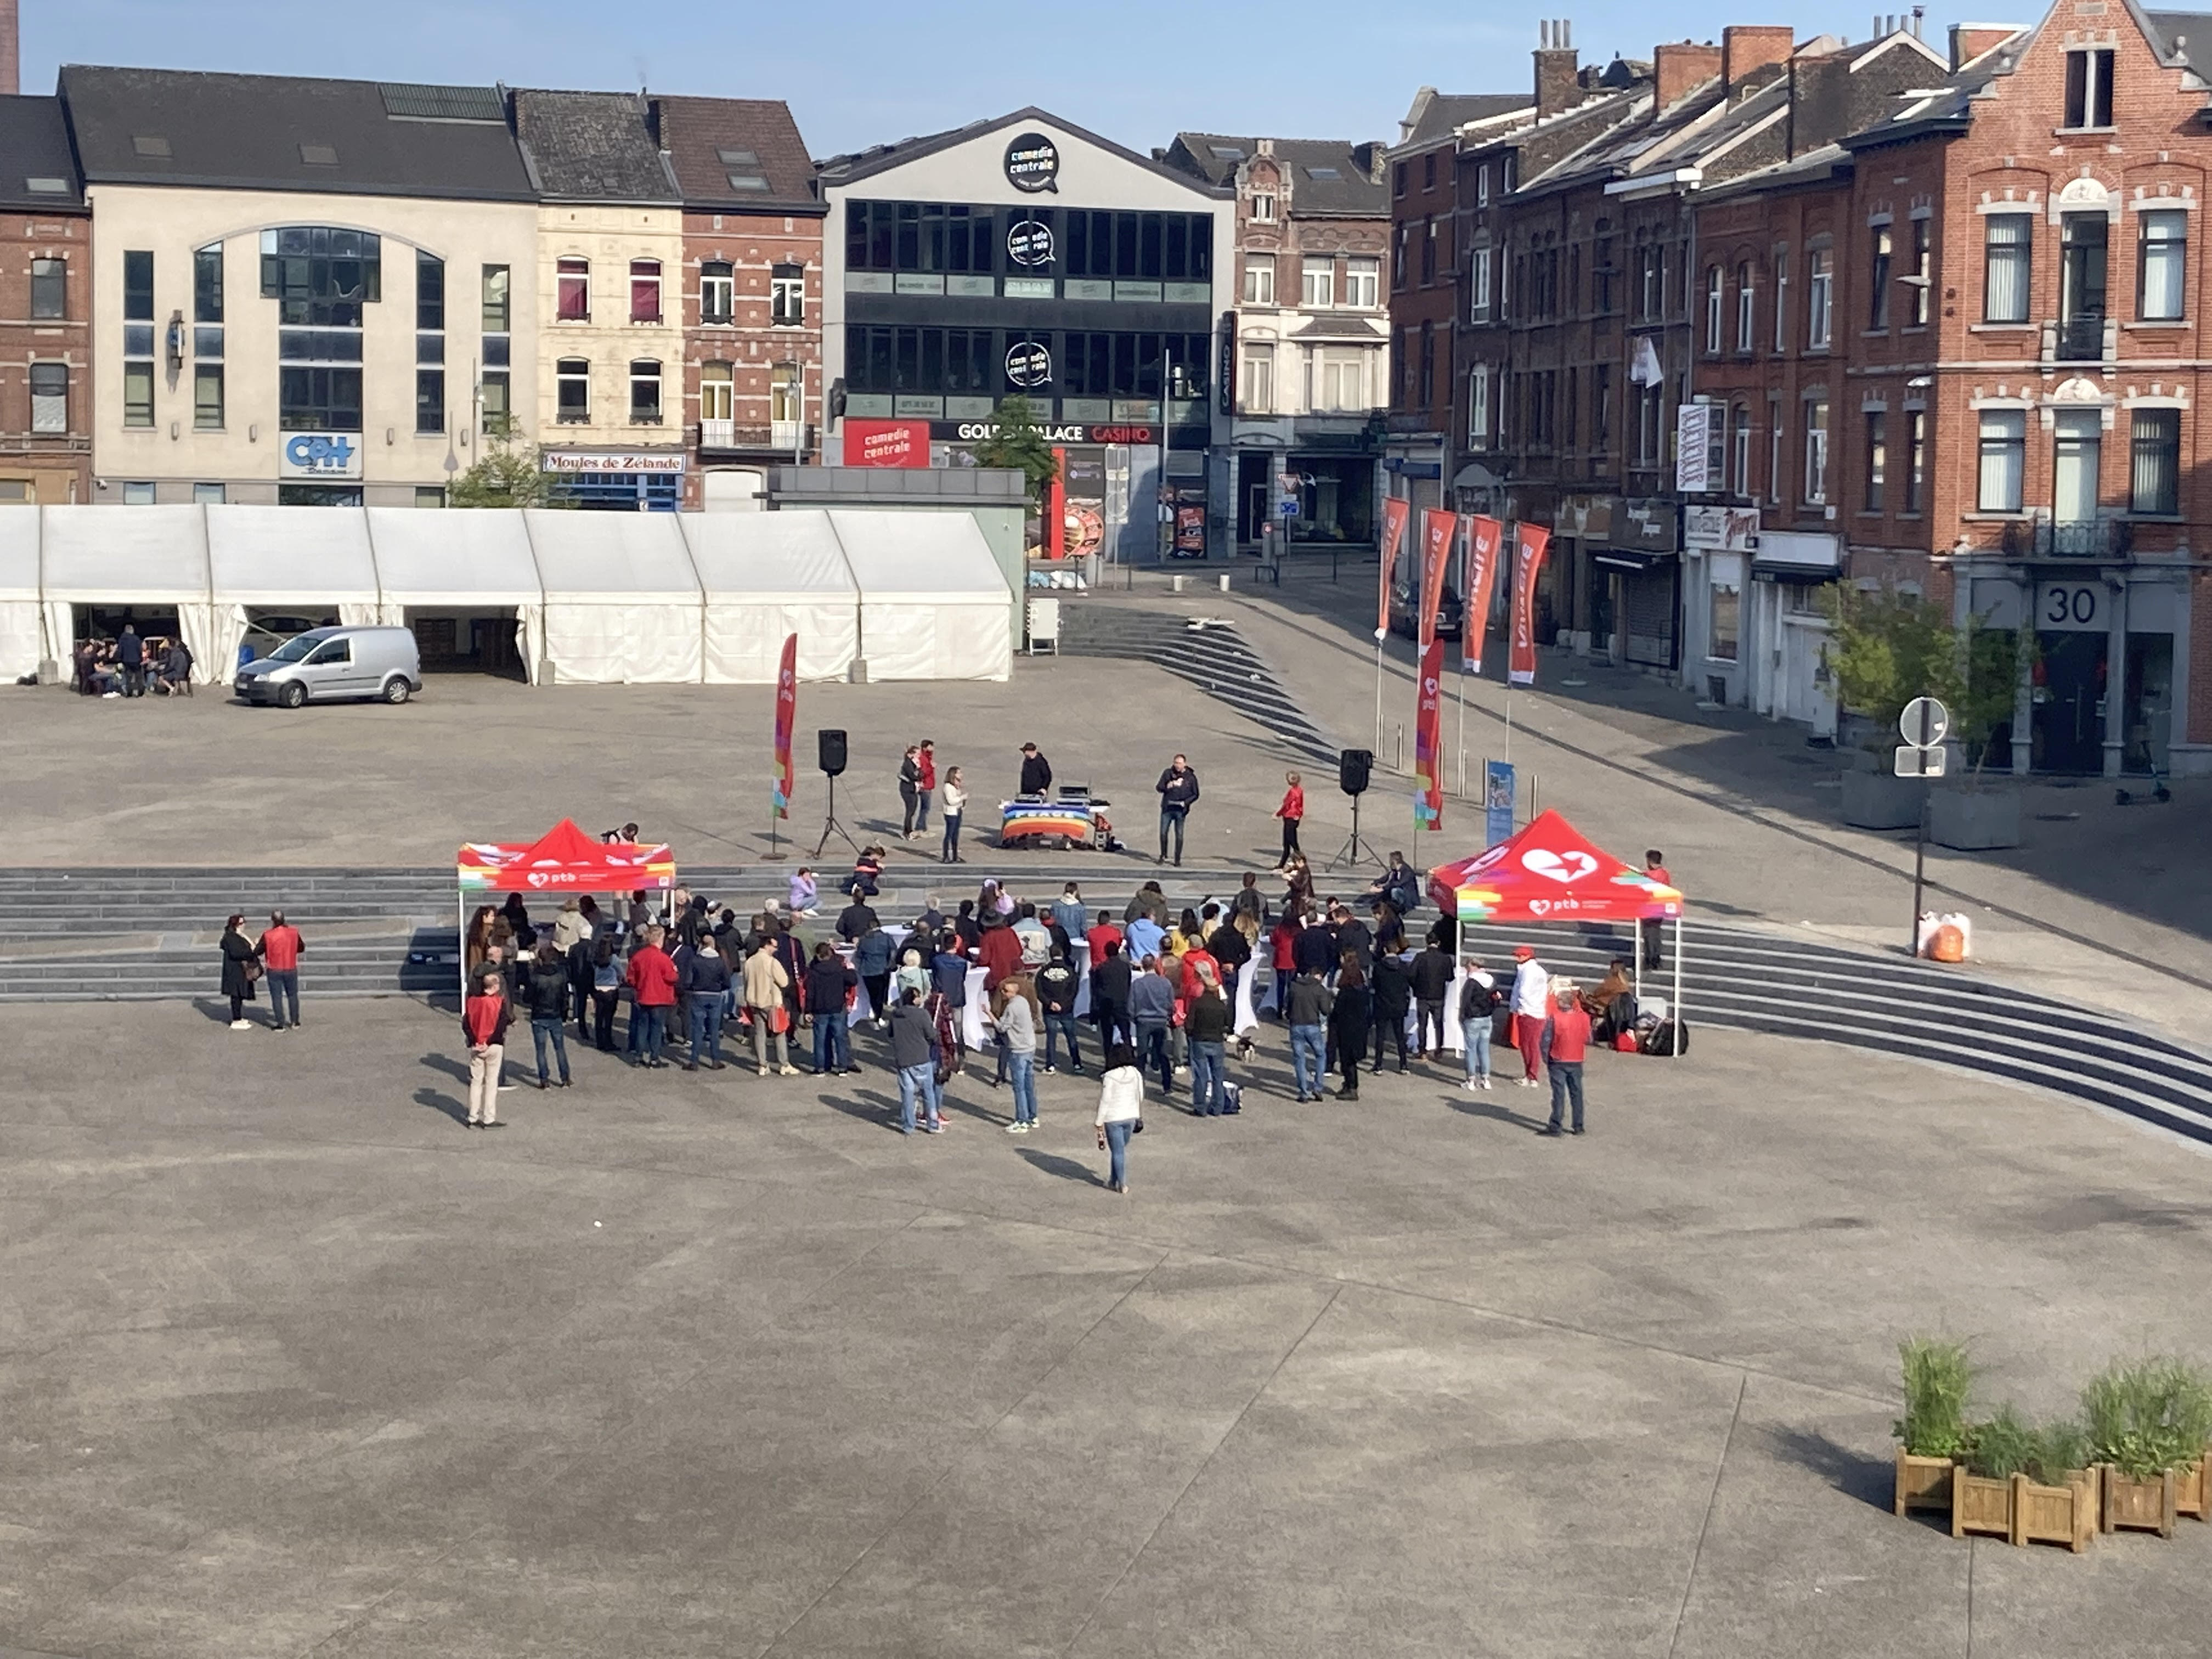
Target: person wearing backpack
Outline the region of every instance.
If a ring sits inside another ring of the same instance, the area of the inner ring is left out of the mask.
[[[1465,1089],[1488,1091],[1492,1086],[1491,1053],[1494,1014],[1504,1000],[1494,980],[1477,957],[1470,955],[1462,959],[1466,975],[1462,985],[1457,1012],[1462,1036],[1465,1068]]]

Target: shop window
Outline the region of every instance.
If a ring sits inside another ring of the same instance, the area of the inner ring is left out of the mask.
[[[31,270],[31,318],[34,320],[60,320],[67,317],[67,261],[58,258],[33,258]]]
[[[636,360],[629,364],[629,420],[632,424],[659,424],[662,419],[661,364],[656,360]]]
[[[2106,50],[2074,50],[2067,52],[2063,125],[2069,129],[2104,128],[2112,125],[2115,52]]]
[[[1984,410],[1979,416],[1978,509],[1985,512],[2017,513],[2022,509],[2026,438],[2026,413],[2021,410]]]
[[[58,434],[69,432],[69,368],[64,362],[41,362],[30,364],[29,375],[33,433]]]
[[[2185,272],[2188,214],[2183,210],[2157,210],[2140,215],[2137,315],[2142,320],[2179,320],[2185,317]]]
[[[561,359],[556,365],[556,422],[564,424],[586,423],[590,419],[590,363],[582,358]]]
[[[1709,586],[1708,635],[1706,654],[1710,659],[1730,662],[1739,659],[1741,592],[1738,585],[1717,583]]]
[[[705,325],[727,325],[734,319],[734,276],[732,265],[726,262],[711,261],[703,263],[701,269],[701,320]]]
[[[770,284],[770,323],[775,326],[797,327],[804,325],[805,313],[804,267],[783,263],[772,268]]]
[[[2130,511],[2139,514],[2172,516],[2179,514],[2179,433],[2180,410],[2173,409],[2137,409],[2132,416]]]
[[[1984,233],[1984,321],[1990,323],[2023,323],[2027,320],[2032,259],[2033,218],[2028,213],[1995,214],[1986,217]]]
[[[659,260],[641,258],[629,261],[629,320],[634,324],[657,325],[662,321],[662,268]]]
[[[590,316],[590,281],[588,260],[580,258],[562,258],[556,261],[556,319],[561,322],[588,322]]]

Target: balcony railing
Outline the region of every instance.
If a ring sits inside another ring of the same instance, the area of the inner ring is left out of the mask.
[[[2051,325],[2051,332],[2047,341],[2047,355],[2051,361],[2067,362],[2103,362],[2106,354],[2106,319],[2100,313],[2063,318]]]
[[[814,445],[813,427],[795,422],[776,421],[763,424],[740,424],[730,420],[707,419],[699,422],[697,432],[698,446],[702,452],[726,452],[749,453],[779,453],[787,456],[811,450]]]
[[[2133,526],[2124,520],[2102,519],[2088,520],[2007,524],[2003,531],[2002,550],[2010,556],[2050,559],[2118,560],[2129,557],[2132,551]]]

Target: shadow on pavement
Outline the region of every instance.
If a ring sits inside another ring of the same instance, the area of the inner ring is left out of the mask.
[[[439,1112],[458,1123],[465,1123],[467,1116],[466,1108],[463,1103],[434,1088],[427,1085],[417,1090],[413,1097],[417,1104]]]
[[[1540,1130],[1548,1121],[1548,1117],[1526,1117],[1510,1109],[1500,1103],[1470,1097],[1452,1099],[1448,1103],[1452,1109],[1464,1115],[1510,1125],[1533,1131]]]
[[[434,1051],[423,1055],[420,1062],[424,1067],[438,1072],[459,1082],[465,1083],[468,1078],[468,1070],[465,1063],[443,1053]]]
[[[1769,1431],[1768,1439],[1783,1457],[1825,1477],[1837,1491],[1887,1513],[1893,1508],[1893,1464],[1844,1445],[1822,1432],[1795,1427],[1778,1427]]]
[[[1024,1161],[1041,1172],[1084,1185],[1103,1188],[1105,1179],[1090,1167],[1073,1159],[1023,1147],[1018,1153]]]

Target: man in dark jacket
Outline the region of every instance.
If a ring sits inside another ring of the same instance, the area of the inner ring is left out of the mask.
[[[126,621],[117,641],[117,661],[122,673],[124,696],[127,697],[143,696],[144,690],[143,642],[131,623]]]
[[[708,1069],[724,1069],[720,1048],[722,1026],[732,978],[728,963],[716,943],[709,938],[678,951],[679,987],[686,1009],[689,1046],[684,1069],[696,1072],[703,1060]]]
[[[1406,962],[1397,954],[1383,954],[1376,959],[1370,978],[1373,1003],[1373,1073],[1381,1074],[1385,1048],[1395,1044],[1401,1074],[1407,1071],[1406,1028],[1412,1005],[1412,979]]]
[[[840,939],[852,944],[880,925],[877,913],[861,897],[856,896],[840,915],[836,924],[836,930]]]
[[[1049,961],[1036,972],[1034,982],[1043,1016],[1045,1039],[1044,1071],[1055,1073],[1056,1039],[1065,1039],[1073,1073],[1083,1076],[1074,1011],[1081,977],[1069,963],[1066,949],[1055,943]]]
[[[1289,988],[1285,1002],[1285,1019],[1289,1026],[1294,1079],[1298,1103],[1322,1099],[1327,1049],[1326,1025],[1334,1010],[1334,996],[1319,973],[1302,969]]]
[[[1354,956],[1364,974],[1372,969],[1376,954],[1374,934],[1370,927],[1343,907],[1338,906],[1333,914],[1335,949],[1339,965],[1346,953]]]
[[[1132,964],[1123,954],[1121,940],[1115,939],[1105,943],[1103,960],[1091,972],[1091,1014],[1103,1046],[1110,1048],[1116,1042],[1134,1044],[1129,1004],[1134,971]]]
[[[859,986],[859,975],[838,957],[834,946],[825,940],[817,944],[813,959],[806,968],[802,984],[805,1010],[814,1024],[814,1075],[840,1074],[858,1069],[853,1065],[848,1035],[848,998]]]
[[[1049,763],[1033,742],[1022,744],[1022,761],[1019,782],[1019,793],[1024,796],[1044,796],[1050,788],[1054,774]]]
[[[1225,1047],[1233,1022],[1231,1007],[1210,968],[1200,968],[1200,994],[1187,1006],[1185,1031],[1190,1055],[1194,1115],[1219,1115],[1229,1109],[1225,1080]]]
[[[546,1049],[550,1042],[557,1060],[560,1087],[570,1087],[571,1079],[565,1046],[565,1018],[568,1005],[567,968],[559,951],[549,941],[538,946],[532,960],[527,985],[529,1014],[537,1069],[537,1087],[543,1091],[550,1085]]]
[[[1293,940],[1293,967],[1299,975],[1311,973],[1326,980],[1339,967],[1334,930],[1321,921],[1309,920],[1300,927]]]
[[[1237,975],[1252,954],[1251,947],[1241,932],[1227,921],[1223,921],[1206,935],[1206,950],[1222,967],[1225,994],[1233,997]],[[1214,907],[1207,906],[1208,915],[1212,914]]]
[[[1454,957],[1431,943],[1413,957],[1411,971],[1413,997],[1418,1012],[1414,1057],[1432,1057],[1441,1060],[1446,1052],[1443,1036],[1444,1006],[1455,974]]]
[[[1168,860],[1170,831],[1174,841],[1173,863],[1179,867],[1183,852],[1185,819],[1200,796],[1199,781],[1185,755],[1176,754],[1155,786],[1161,800],[1159,823],[1159,857],[1164,862]]]
[[[902,1134],[911,1134],[915,1127],[915,1109],[918,1097],[926,1107],[926,1133],[940,1133],[941,1101],[935,1074],[936,1027],[921,1006],[919,989],[908,986],[890,1013],[890,1030],[893,1064],[899,1080]]]
[[[889,1015],[890,976],[898,953],[897,943],[888,931],[878,926],[863,934],[854,945],[854,968],[866,988],[874,1020],[879,1028],[885,1024]],[[928,963],[933,952],[930,946],[921,943],[919,932],[909,939],[921,951],[923,963]]]

